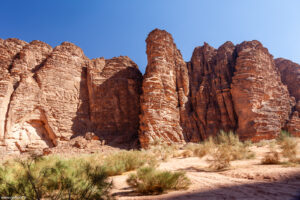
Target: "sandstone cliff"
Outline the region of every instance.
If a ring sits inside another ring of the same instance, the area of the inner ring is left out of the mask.
[[[181,106],[184,106],[185,99],[183,98],[187,95],[188,91],[187,75],[186,66],[179,51],[174,43],[171,35],[165,31],[161,31],[157,29],[150,33],[146,41],[147,45],[148,65],[144,76],[142,89],[143,93],[141,97],[141,105],[140,128],[139,137],[142,146],[146,146],[151,142],[157,139],[161,139],[170,142],[179,142],[184,141],[184,137],[182,133],[182,128],[180,125],[180,112]],[[180,106],[178,101],[182,101]],[[178,84],[180,80],[182,84]]]
[[[90,60],[79,47],[69,42],[65,42],[54,48],[40,41],[25,42],[17,39],[0,40],[0,154],[26,152],[33,150],[41,150],[70,143],[74,139],[82,137],[88,139],[105,140],[108,145],[127,147],[139,146],[146,147],[152,142],[158,139],[168,142],[197,142],[218,134],[220,130],[235,131],[242,139],[256,141],[277,137],[281,129],[285,129],[295,135],[300,136],[300,65],[284,59],[273,60],[272,54],[258,41],[243,42],[237,46],[228,41],[217,49],[205,44],[195,49],[189,62],[185,62],[171,35],[166,31],[155,29],[146,38],[148,64],[144,77],[140,72],[137,65],[128,57],[122,56],[110,59],[98,58]],[[77,142],[77,146],[83,146]]]
[[[296,106],[294,107],[293,112],[291,119],[287,125],[287,130],[292,134],[296,136],[300,136],[300,65],[293,62],[285,59],[279,58],[280,59],[275,59],[276,66],[279,70],[281,75],[281,79],[284,84],[287,85],[289,91],[292,97],[294,97],[296,102]]]
[[[0,152],[12,153],[25,152],[53,147],[77,137],[94,132],[98,139],[106,140],[107,144],[130,144],[134,141],[136,146],[139,123],[138,117],[140,113],[139,104],[139,99],[142,76],[138,69],[136,64],[127,57],[114,58],[109,60],[101,59],[89,60],[80,48],[70,42],[65,42],[53,49],[48,45],[39,41],[28,43],[15,39],[0,40],[0,65],[1,74],[0,85]]]
[[[272,55],[257,41],[244,42],[239,45],[234,46],[231,42],[227,42],[219,48],[215,49],[207,44],[203,46],[195,48],[191,60],[184,65],[170,34],[160,30],[156,30],[150,33],[146,41],[147,45],[148,64],[143,83],[143,94],[141,100],[141,107],[142,111],[140,129],[140,138],[142,145],[146,145],[155,138],[160,138],[168,142],[180,142],[184,141],[198,142],[216,134],[221,130],[237,132],[241,139],[256,141],[274,138],[279,134],[281,129],[299,124],[296,112],[291,118],[295,101],[290,95],[287,87],[282,83],[280,75],[275,65]]]
[[[123,56],[106,60],[102,58],[92,60],[91,64],[88,69],[88,82],[90,113],[90,119],[93,127],[93,132],[100,136],[101,139],[117,144],[137,144],[138,140],[138,135],[140,106],[139,102],[140,100],[142,75],[138,69],[138,67],[130,58]]]

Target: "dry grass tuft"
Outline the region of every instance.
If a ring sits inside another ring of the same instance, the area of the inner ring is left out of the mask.
[[[103,165],[103,166],[106,170],[109,176],[120,175],[125,172],[131,171],[136,169],[145,165],[156,166],[158,163],[156,159],[153,154],[148,154],[147,152],[139,151],[120,151],[107,156],[104,160]]]
[[[281,155],[285,158],[287,158],[289,162],[294,163],[295,163],[299,162],[297,158],[297,142],[294,138],[289,136],[284,136],[286,137],[282,137],[279,143],[280,147],[282,151],[281,150]]]
[[[134,188],[137,193],[144,194],[160,194],[165,192],[166,191],[170,190],[174,190],[187,189],[188,188],[190,184],[190,180],[187,178],[183,172],[181,172],[159,171],[152,167],[145,167],[139,169],[136,174],[130,174],[127,180],[128,185]]]
[[[280,162],[280,160],[279,153],[276,151],[273,150],[269,152],[265,154],[265,155],[261,161],[262,164],[279,164]]]
[[[211,154],[212,159],[207,159],[207,162],[210,164],[209,167],[210,168],[217,171],[227,169],[229,166],[230,168],[231,155],[231,151],[232,150],[228,149],[228,146],[223,144],[224,145],[219,145]]]
[[[149,149],[145,150],[147,152],[154,155],[157,159],[166,162],[164,161],[168,161],[169,158],[174,157],[178,157],[182,156],[178,153],[179,147],[179,145],[177,144],[169,144],[161,140],[157,139],[158,140],[154,140],[149,146]]]

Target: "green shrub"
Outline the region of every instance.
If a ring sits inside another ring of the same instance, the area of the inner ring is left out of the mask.
[[[4,196],[25,196],[29,199],[109,199],[110,197],[109,192],[113,184],[108,180],[108,176],[104,168],[100,166],[92,166],[88,163],[82,162],[75,163],[74,160],[64,160],[53,157],[48,158],[36,158],[24,160],[19,160],[15,162],[7,163],[0,171],[0,194]]]
[[[143,167],[138,170],[136,174],[130,174],[127,180],[128,185],[134,188],[136,192],[143,194],[160,194],[166,191],[170,190],[174,190],[187,189],[190,184],[190,182],[183,172],[179,172],[159,171],[152,167]]]

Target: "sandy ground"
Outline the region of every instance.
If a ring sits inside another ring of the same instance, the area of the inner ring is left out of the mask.
[[[235,161],[231,162],[231,166],[229,170],[218,172],[212,172],[207,170],[207,164],[205,157],[201,159],[196,157],[182,158],[174,158],[170,159],[166,162],[161,163],[159,167],[161,169],[175,171],[185,171],[192,183],[189,189],[185,191],[171,191],[166,194],[151,196],[139,196],[133,192],[126,183],[127,173],[123,175],[113,177],[113,181],[114,185],[113,194],[117,199],[128,200],[132,200],[136,199],[140,200],[145,199],[174,199],[178,200],[195,199],[206,199],[210,200],[217,199],[244,199],[242,200],[250,199],[261,200],[259,199],[270,200],[287,200],[296,199],[300,200],[300,166],[274,165],[261,165],[261,159],[264,153],[268,151],[268,147],[252,147],[252,149],[256,154],[256,158],[249,160]]]
[[[228,170],[217,172],[213,172],[208,169],[207,157],[199,158],[195,157],[183,158],[171,158],[166,162],[162,162],[158,168],[163,170],[178,171],[184,171],[191,181],[191,184],[188,190],[178,191],[170,191],[166,194],[150,196],[140,196],[134,192],[128,186],[126,182],[127,177],[130,172],[112,178],[114,186],[112,193],[116,199],[125,200],[151,200],[160,199],[172,200],[170,199],[181,200],[193,199],[214,200],[224,199],[232,200],[236,199],[249,200],[300,200],[300,164],[296,166],[280,165],[261,165],[261,159],[269,150],[268,146],[258,147],[254,145],[250,148],[256,155],[254,159],[248,160],[231,161],[231,166]],[[117,148],[105,145],[99,146],[99,144],[88,143],[88,148],[77,148],[70,146],[62,147],[52,150],[54,154],[60,154],[66,157],[71,157],[80,154],[105,153],[121,150]],[[298,145],[298,158],[300,154],[300,145]],[[300,138],[298,138],[298,144],[300,144]],[[19,157],[25,157],[22,153]],[[0,162],[5,160],[3,157]]]

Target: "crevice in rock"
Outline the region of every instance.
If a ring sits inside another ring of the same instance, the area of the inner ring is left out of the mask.
[[[13,90],[14,89],[12,93],[11,92],[7,108],[5,117],[4,132],[4,138],[5,140],[6,136],[8,129],[7,131],[8,127],[7,126],[9,118],[9,112],[11,104],[11,102],[15,92],[17,89],[20,83],[20,81],[16,82],[13,86]]]
[[[13,58],[11,63],[8,68],[8,71],[11,75],[11,71],[13,67],[14,60],[21,58],[20,57],[20,52],[18,52]],[[19,50],[22,51],[22,50],[23,49]]]

